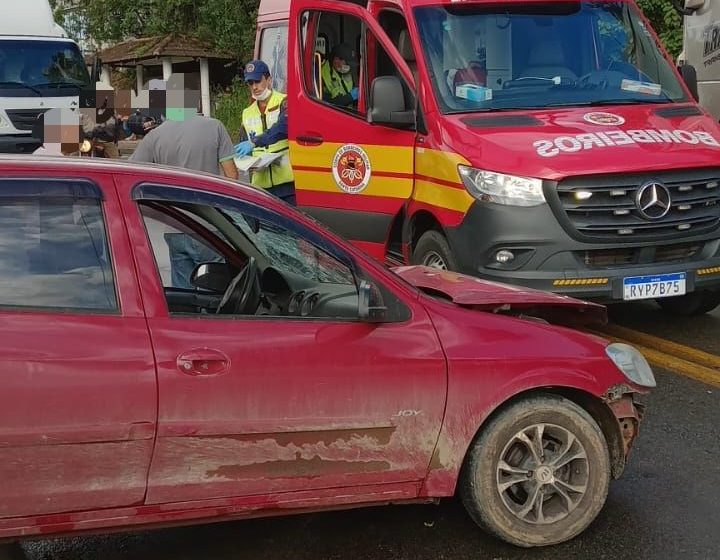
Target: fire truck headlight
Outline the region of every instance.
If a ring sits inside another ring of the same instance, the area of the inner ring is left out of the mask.
[[[460,165],[458,168],[460,176],[465,187],[475,198],[481,201],[514,206],[536,206],[546,202],[543,191],[542,180],[535,178],[525,178],[482,170]]]

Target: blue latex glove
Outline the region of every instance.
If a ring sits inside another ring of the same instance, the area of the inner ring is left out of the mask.
[[[351,98],[352,96],[353,101],[357,101],[358,99],[359,94],[358,87],[353,87],[351,91],[350,92]]]
[[[240,143],[235,146],[235,153],[238,157],[250,155],[252,152],[254,147],[251,141],[245,141]]]

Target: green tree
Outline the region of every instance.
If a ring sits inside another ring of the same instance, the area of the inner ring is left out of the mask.
[[[173,33],[195,35],[207,40],[217,48],[234,54],[242,61],[252,56],[255,31],[255,22],[259,0],[169,0],[84,0],[80,2],[69,0],[51,0],[58,20],[62,25],[65,13],[71,10],[83,21],[86,33],[97,42],[120,42],[129,38]]]
[[[671,0],[637,0],[640,6],[653,27],[659,36],[664,46],[675,60],[682,49],[683,32],[682,27],[682,18],[672,4]]]

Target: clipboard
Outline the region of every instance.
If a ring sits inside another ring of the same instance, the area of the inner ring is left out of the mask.
[[[238,170],[246,172],[264,169],[268,167],[280,159],[285,155],[285,152],[278,152],[276,153],[269,153],[258,156],[242,156],[234,158],[235,163]]]

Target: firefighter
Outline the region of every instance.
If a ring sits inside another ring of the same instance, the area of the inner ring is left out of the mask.
[[[272,89],[272,80],[268,65],[261,60],[254,60],[247,64],[244,70],[244,79],[250,88],[254,102],[243,110],[241,137],[245,139],[235,146],[237,156],[261,156],[268,153],[282,153],[283,155],[268,166],[259,168],[253,170],[251,180],[253,186],[264,189],[292,205],[296,205],[294,178],[289,156],[289,151],[286,95]]]
[[[353,49],[347,44],[341,43],[334,47],[328,59],[324,61],[321,70],[323,86],[323,99],[328,102],[337,106],[352,107],[358,100],[358,88],[353,83],[352,68],[356,63]]]

